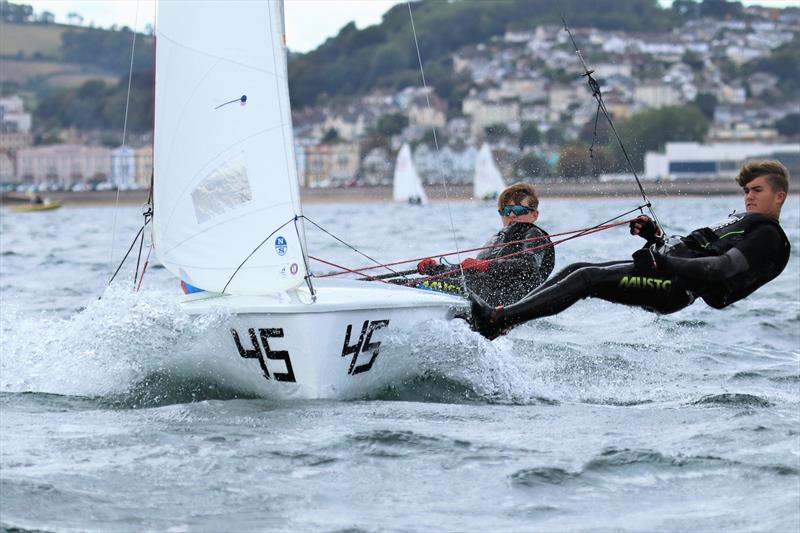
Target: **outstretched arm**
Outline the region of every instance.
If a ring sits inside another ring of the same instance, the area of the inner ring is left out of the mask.
[[[743,253],[735,247],[724,254],[719,256],[696,258],[679,258],[654,252],[653,255],[658,268],[669,273],[673,273],[691,279],[718,281],[728,279],[749,269],[749,264]]]

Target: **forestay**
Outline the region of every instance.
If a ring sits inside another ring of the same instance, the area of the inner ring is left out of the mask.
[[[423,204],[427,204],[428,200],[419,176],[416,171],[414,166],[410,148],[408,144],[404,144],[401,149],[398,155],[395,167],[393,182],[393,197],[395,201],[418,201]]]
[[[160,1],[157,22],[153,240],[158,257],[165,267],[188,283],[204,290],[234,294],[265,294],[290,289],[303,282],[306,270],[303,252],[305,241],[301,215],[289,102],[282,2],[274,1],[241,1],[184,3]]]
[[[484,143],[476,158],[474,182],[473,197],[477,199],[482,199],[499,195],[505,187],[505,184],[501,174],[494,161],[489,145]]]

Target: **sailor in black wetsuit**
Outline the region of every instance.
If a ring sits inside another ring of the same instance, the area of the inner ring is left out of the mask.
[[[477,257],[462,261],[467,290],[476,294],[492,305],[508,305],[517,301],[545,281],[553,270],[555,263],[555,255],[548,234],[534,223],[539,217],[538,205],[539,201],[534,187],[526,183],[517,183],[506,188],[498,198],[498,210],[504,227],[487,243]],[[423,281],[418,286],[431,289],[464,294],[461,279],[454,276]],[[425,275],[432,275],[454,269],[457,265],[441,265],[429,257],[418,264],[418,273]]]
[[[583,298],[594,297],[617,303],[641,307],[647,310],[664,314],[679,311],[701,297],[709,306],[721,309],[747,296],[780,274],[788,262],[790,251],[789,242],[778,221],[788,190],[789,171],[778,161],[751,161],[742,166],[736,182],[743,188],[746,213],[732,215],[720,224],[694,231],[688,237],[678,237],[664,241],[659,228],[647,217],[643,216],[631,223],[631,233],[647,238],[647,245],[633,254],[633,261],[619,261],[599,264],[581,263],[570,265],[546,283],[515,304],[506,307],[487,304],[479,295],[472,295],[472,327],[488,338],[494,338],[510,327],[529,320],[559,313]]]

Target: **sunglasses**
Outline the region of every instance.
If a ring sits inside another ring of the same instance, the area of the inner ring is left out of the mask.
[[[520,205],[506,205],[497,211],[503,216],[510,216],[512,213],[516,216],[520,216],[525,215],[535,210],[534,209],[526,206]]]

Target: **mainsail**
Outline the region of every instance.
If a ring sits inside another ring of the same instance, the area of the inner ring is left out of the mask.
[[[393,197],[394,201],[427,204],[428,200],[422,185],[421,180],[414,167],[413,161],[410,148],[408,144],[404,144],[401,149],[398,155],[394,171],[393,186]]]
[[[303,283],[306,272],[303,250],[305,243],[298,186],[289,101],[282,2],[278,1],[230,1],[222,2],[159,2],[157,25],[153,238],[157,256],[167,269],[191,285],[209,291],[237,294],[267,294],[289,289]]]
[[[505,187],[505,184],[501,174],[494,161],[489,145],[485,142],[476,157],[473,193],[473,198],[478,199],[485,199],[495,197],[499,195]]]

